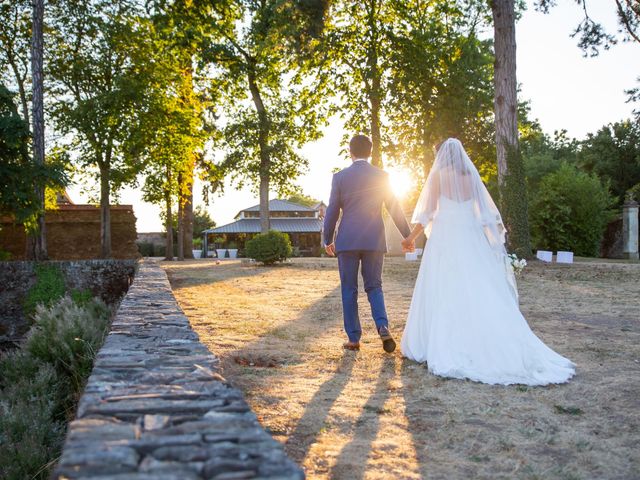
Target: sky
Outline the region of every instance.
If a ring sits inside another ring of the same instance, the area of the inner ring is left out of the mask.
[[[585,58],[570,34],[581,19],[581,11],[573,0],[562,0],[547,15],[537,12],[531,7],[523,15],[516,27],[518,81],[521,86],[520,99],[530,101],[530,117],[539,121],[544,131],[550,134],[559,129],[566,129],[571,137],[582,138],[606,124],[631,117],[633,106],[626,103],[625,89],[633,88],[640,73],[640,44],[621,43],[593,58]],[[305,194],[328,202],[332,172],[335,168],[344,168],[349,164],[340,154],[343,131],[340,119],[334,118],[324,132],[324,137],[305,146],[300,152],[309,160],[309,171],[297,181]],[[195,205],[203,205],[219,226],[232,222],[238,211],[258,203],[258,198],[248,189],[236,190],[230,185],[226,186],[224,195],[211,197],[209,207],[202,202],[201,186],[197,181],[194,190]],[[163,230],[160,218],[160,207],[141,201],[141,192],[128,188],[120,194],[120,203],[134,205],[138,232],[158,232]],[[613,2],[590,1],[590,16],[605,25],[608,31],[615,32],[617,27]],[[75,203],[87,202],[87,198],[78,187],[71,187],[68,192]],[[410,172],[394,172],[396,177],[401,180],[412,177]]]

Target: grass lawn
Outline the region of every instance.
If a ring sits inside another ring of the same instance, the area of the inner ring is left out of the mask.
[[[361,352],[344,352],[337,262],[332,259],[297,259],[291,264],[267,268],[234,261],[199,260],[161,263],[168,273],[176,297],[203,342],[222,359],[225,376],[243,391],[263,424],[284,445],[288,454],[303,466],[309,478],[361,479],[553,478],[570,479],[640,479],[640,264],[598,261],[561,265],[532,262],[519,279],[521,308],[533,329],[550,347],[577,363],[577,375],[569,384],[547,387],[491,386],[465,381],[444,379],[430,375],[423,365],[383,352],[362,291],[360,305],[364,333]],[[383,280],[391,330],[399,344],[419,264],[396,258],[386,260]]]

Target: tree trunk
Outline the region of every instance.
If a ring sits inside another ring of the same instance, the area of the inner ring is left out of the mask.
[[[371,87],[369,93],[369,99],[371,107],[370,127],[371,131],[372,149],[372,165],[383,168],[382,155],[382,147],[380,121],[381,97],[382,99],[381,86],[381,76],[378,63],[378,53],[379,43],[377,14],[378,0],[370,0],[369,11],[369,30],[370,38],[368,56],[368,66],[371,79]]]
[[[33,130],[33,150],[34,160],[36,164],[44,165],[45,159],[45,146],[43,98],[43,30],[44,0],[32,0],[32,28],[31,51],[31,60],[33,92],[32,104]],[[37,231],[35,235],[35,242],[34,255],[36,260],[45,260],[48,256],[47,252],[45,216],[45,186],[40,184],[35,186],[37,200],[40,211],[37,218]]]
[[[507,230],[509,248],[520,256],[527,257],[531,255],[526,187],[523,162],[518,143],[517,94],[515,21],[514,0],[491,0],[494,24],[495,64],[494,82],[495,86],[494,108],[495,113],[497,160],[501,207]]]
[[[249,86],[254,104],[259,118],[259,134],[258,138],[260,157],[260,167],[259,171],[260,181],[259,189],[260,201],[260,210],[261,232],[264,233],[268,232],[270,228],[269,207],[270,160],[268,151],[269,123],[267,113],[256,81],[255,74],[251,65],[249,65],[248,76]]]
[[[194,222],[193,201],[193,173],[191,173],[191,177],[187,186],[187,195],[185,196],[185,200],[183,214],[183,254],[185,259],[193,259],[193,226]]]
[[[178,177],[179,192],[178,199],[178,223],[177,246],[177,260],[182,261],[185,259],[184,254],[184,197],[182,192],[182,188],[184,179],[184,175],[179,172]]]
[[[101,254],[101,258],[110,258],[112,253],[111,242],[110,202],[110,168],[109,163],[101,163],[100,168],[100,215],[101,219],[100,228]]]
[[[505,175],[508,169],[507,162],[507,153],[510,148],[518,148],[517,101],[516,54],[515,22],[514,0],[492,0],[492,7],[494,23],[495,49],[495,72],[494,76],[495,88],[494,106],[495,112],[498,175],[499,183],[503,184]]]

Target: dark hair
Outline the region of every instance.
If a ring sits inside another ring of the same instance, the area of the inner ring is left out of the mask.
[[[350,153],[357,158],[367,158],[371,155],[372,147],[372,142],[367,136],[363,135],[355,135],[350,141],[349,145]]]

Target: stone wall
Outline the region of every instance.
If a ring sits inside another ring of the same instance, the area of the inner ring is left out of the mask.
[[[49,258],[55,260],[95,259],[100,257],[100,210],[97,206],[89,205],[60,205],[57,210],[47,212],[45,216],[47,235],[47,247]],[[117,205],[111,207],[112,250],[112,257],[118,259],[130,259],[139,257],[136,241],[136,219],[131,205]],[[24,259],[26,237],[23,226],[13,224],[10,218],[2,217],[0,221],[0,250],[8,251],[14,260]]]
[[[86,260],[82,261],[59,261],[41,262],[40,265],[55,265],[60,269],[64,276],[65,285],[68,291],[79,290],[90,290],[94,296],[100,296],[107,304],[112,304],[120,299],[126,292],[133,278],[137,262],[136,260]],[[28,330],[30,323],[23,313],[23,304],[28,292],[36,282],[35,262],[19,261],[0,262],[0,343],[4,343],[17,340]]]
[[[133,284],[121,304],[104,345],[97,355],[93,371],[80,401],[76,419],[69,426],[62,455],[53,474],[53,479],[164,479],[169,480],[270,478],[283,480],[304,478],[303,472],[284,453],[281,445],[263,430],[239,391],[228,384],[219,372],[219,361],[199,340],[174,298],[165,273],[156,263],[146,260],[141,264]]]

